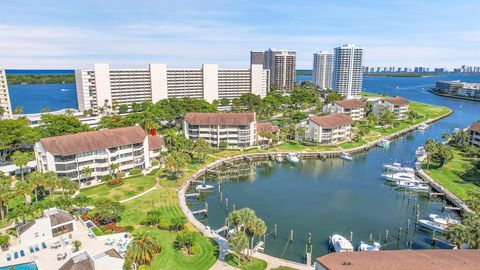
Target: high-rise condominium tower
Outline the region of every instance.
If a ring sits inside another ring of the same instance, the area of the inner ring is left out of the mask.
[[[4,70],[0,70],[0,119],[3,118],[7,118],[11,116],[12,112],[10,102],[8,87],[7,83],[6,74]]]
[[[334,90],[340,94],[349,98],[359,98],[362,88],[363,73],[362,68],[363,48],[352,44],[348,44],[334,49],[335,53],[334,62],[333,85]]]
[[[313,60],[313,82],[321,89],[332,89],[332,82],[333,60],[333,53],[329,52],[321,51],[317,53],[314,53]]]
[[[295,82],[296,72],[296,51],[280,50],[270,49],[264,52],[264,68],[270,70],[270,84],[277,89],[282,90],[292,91]]]

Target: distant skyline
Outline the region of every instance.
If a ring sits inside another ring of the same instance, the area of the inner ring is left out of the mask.
[[[356,44],[365,47],[364,66],[418,66],[454,68],[464,64],[480,66],[480,24],[478,20],[479,1],[471,0],[448,1],[444,0],[415,1],[411,0],[367,1],[288,1],[284,0],[270,1],[210,1],[179,0],[175,1],[62,1],[53,0],[33,1],[18,0],[2,2],[0,12],[0,68],[13,69],[33,69],[50,68],[61,69],[90,68],[97,62],[110,63],[111,67],[147,67],[148,63],[165,63],[172,68],[184,67],[189,68],[198,67],[203,63],[214,63],[226,68],[248,68],[250,50],[261,51],[271,48],[297,50],[297,69],[312,69],[313,53],[323,50],[330,51],[335,47],[348,43]]]

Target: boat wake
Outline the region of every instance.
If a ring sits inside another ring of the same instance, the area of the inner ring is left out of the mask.
[[[61,91],[62,92],[67,92],[74,91],[74,89],[66,89],[62,88]]]

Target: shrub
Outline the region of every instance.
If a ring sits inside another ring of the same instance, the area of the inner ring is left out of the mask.
[[[156,166],[159,165],[159,161],[155,159],[153,160],[152,160],[151,164],[152,166]]]
[[[7,229],[6,233],[7,235],[11,235],[17,237],[18,237],[16,229],[12,228],[8,229]]]
[[[127,225],[129,226],[125,226],[124,229],[125,231],[130,233],[134,231],[134,227],[131,225]]]
[[[148,212],[145,218],[145,219],[140,222],[141,225],[147,225],[151,226],[154,225],[158,225],[161,221],[162,217],[161,219],[162,214],[160,210],[152,210]]]
[[[200,250],[199,246],[195,243],[194,245],[189,248],[189,254],[192,255],[196,255],[200,253]]]
[[[186,248],[188,251],[195,243],[195,234],[192,232],[185,230],[177,234],[176,238],[174,242],[174,248],[179,250],[180,249]]]
[[[101,181],[106,182],[113,178],[111,175],[105,175],[100,177]]]
[[[92,231],[96,236],[100,236],[106,234],[101,229],[97,227],[94,227],[91,229]]]
[[[103,229],[105,233],[117,233],[124,232],[125,230],[124,228],[117,225],[116,222],[111,222],[103,226]]]
[[[182,216],[183,217],[176,217],[171,219],[170,223],[169,230],[174,231],[179,231],[184,229],[186,222],[186,218]]]
[[[122,179],[125,177],[125,172],[119,172],[115,174],[115,178]]]
[[[0,247],[3,249],[7,247],[8,247],[9,243],[9,237],[10,239],[9,235],[1,235],[0,238]]]
[[[140,175],[142,172],[142,170],[137,168],[133,168],[129,170],[129,174],[132,175]]]
[[[122,178],[115,178],[108,180],[107,185],[110,187],[116,187],[122,185],[124,182]]]

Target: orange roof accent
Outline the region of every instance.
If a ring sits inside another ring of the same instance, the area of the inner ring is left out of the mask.
[[[43,147],[46,151],[56,155],[66,156],[84,152],[109,148],[138,143],[143,143],[146,136],[146,134],[140,126],[131,126],[133,127],[128,127],[104,130],[84,132],[68,135],[45,138],[41,139],[40,142]]]
[[[315,123],[323,128],[334,128],[342,126],[351,125],[353,121],[352,120],[348,115],[340,113],[335,113],[337,114],[330,114],[323,116],[310,116],[309,119]]]
[[[244,113],[228,113],[224,112],[214,113],[194,113],[192,112],[185,115],[185,122],[195,125],[247,125],[255,121],[256,121],[255,113],[248,112]]]
[[[340,100],[333,102],[346,109],[351,109],[360,108],[365,106],[365,102],[359,99],[348,99],[344,100]]]
[[[385,100],[393,104],[398,105],[408,105],[409,103],[410,102],[406,99],[402,97],[398,96],[391,98],[386,98]]]

